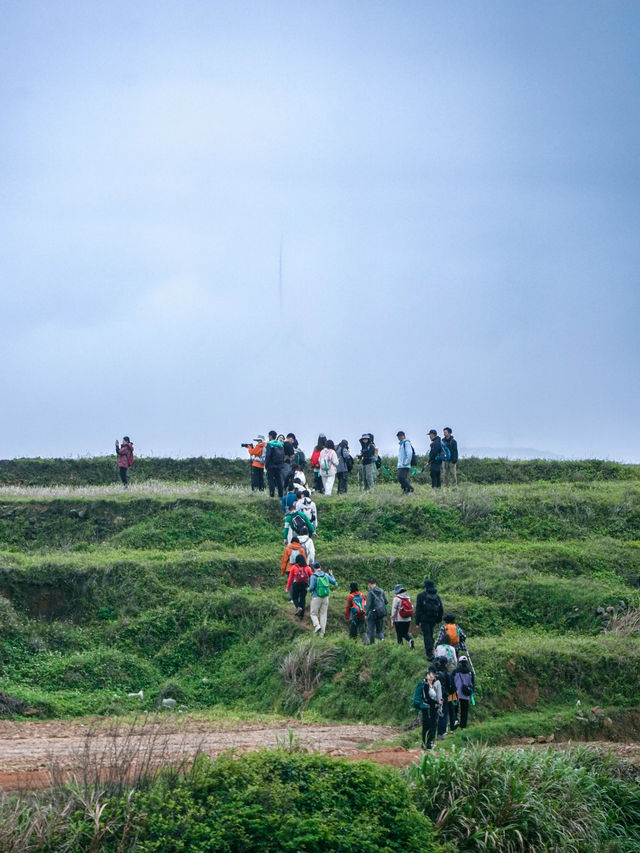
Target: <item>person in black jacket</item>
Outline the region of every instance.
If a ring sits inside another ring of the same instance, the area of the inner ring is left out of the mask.
[[[283,474],[282,472],[284,461],[284,441],[277,439],[276,431],[272,430],[269,433],[269,440],[266,446],[265,457],[265,468],[267,473],[267,477],[270,496],[274,498],[276,487],[278,492],[278,496],[282,499],[284,492]]]
[[[429,661],[433,660],[434,644],[434,630],[436,625],[440,623],[443,617],[443,604],[438,594],[433,580],[426,580],[424,584],[424,591],[419,594],[416,601],[415,620],[420,626],[423,636],[426,656]]]
[[[438,679],[442,688],[442,698],[443,702],[442,706],[443,714],[439,717],[437,725],[439,738],[443,738],[446,735],[447,723],[451,731],[458,727],[457,712],[457,706],[453,700],[455,692],[455,685],[453,674],[448,671],[448,662],[446,658],[441,657],[437,657],[434,662]]]
[[[441,440],[434,428],[429,431],[430,449],[428,458],[430,469],[430,475],[432,488],[441,488],[442,451]]]
[[[457,486],[457,477],[456,464],[458,460],[458,449],[457,442],[453,436],[450,426],[443,429],[443,435],[442,442],[448,447],[450,454],[450,460],[444,460],[444,486],[452,485]]]

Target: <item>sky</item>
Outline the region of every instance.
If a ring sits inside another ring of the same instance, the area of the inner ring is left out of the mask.
[[[0,457],[101,455],[112,452],[114,439],[130,434],[139,455],[243,455],[240,445],[271,429],[294,432],[309,452],[319,432],[356,446],[361,432],[374,432],[379,448],[392,451],[401,428],[423,454],[429,428],[452,427],[462,454],[541,455],[640,462],[640,4],[634,0],[509,0],[287,2],[0,0],[0,146],[3,417],[0,422]]]

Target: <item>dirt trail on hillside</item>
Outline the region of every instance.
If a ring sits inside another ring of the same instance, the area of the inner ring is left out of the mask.
[[[153,718],[133,726],[104,720],[38,721],[0,721],[0,790],[8,791],[46,787],[73,774],[81,777],[86,769],[89,775],[107,776],[116,767],[118,774],[135,776],[140,768],[167,763],[177,764],[192,757],[199,752],[214,757],[227,750],[243,753],[262,748],[290,746],[353,760],[365,759],[398,767],[406,766],[420,759],[421,751],[397,746],[374,746],[398,735],[401,730],[387,726],[359,725],[339,725],[329,726],[306,724],[291,720],[272,725],[256,723],[229,723]],[[640,766],[640,743],[592,742],[589,746],[602,748]],[[566,744],[555,743],[553,748],[563,748]],[[511,748],[525,745],[520,742],[511,744]],[[548,746],[534,743],[533,748]]]

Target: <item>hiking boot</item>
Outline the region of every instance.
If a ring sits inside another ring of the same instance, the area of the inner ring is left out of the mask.
[[[455,720],[454,723],[453,728],[456,729],[459,727],[460,727],[460,722],[457,720]]]
[[[300,607],[298,607],[295,614],[297,616],[301,619],[304,614],[304,610]]]
[[[414,649],[414,642],[413,638],[410,638],[409,641],[409,645],[410,649]]]
[[[321,626],[318,625],[318,626],[314,628],[314,634],[318,634],[321,630]]]

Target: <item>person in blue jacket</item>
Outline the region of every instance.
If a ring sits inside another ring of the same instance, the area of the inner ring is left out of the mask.
[[[397,436],[399,444],[398,451],[397,476],[404,495],[415,491],[410,483],[411,464],[413,453],[413,448],[411,442],[407,439],[404,431],[398,431]]]

